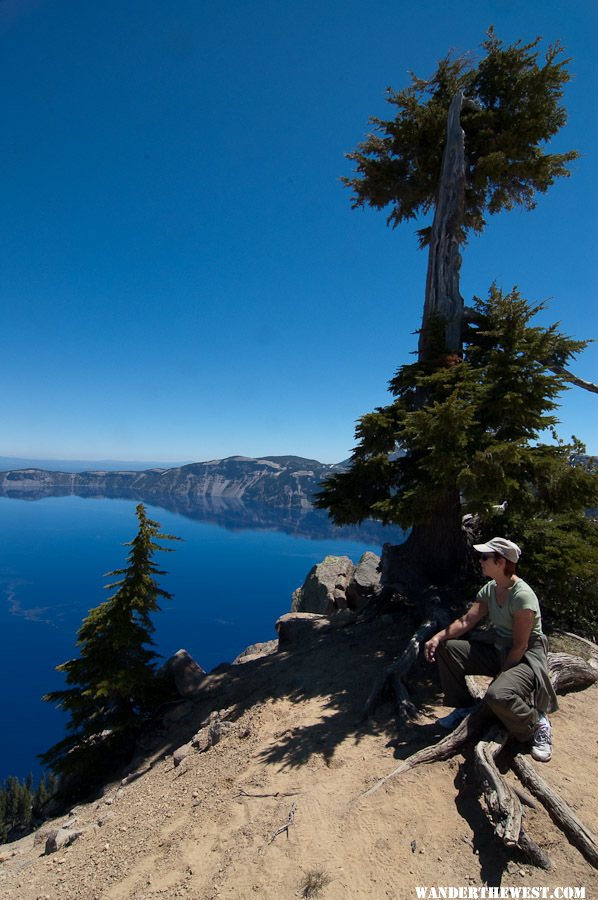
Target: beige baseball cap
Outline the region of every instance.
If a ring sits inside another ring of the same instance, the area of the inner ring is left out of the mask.
[[[501,537],[495,537],[483,544],[473,545],[475,550],[480,553],[497,553],[514,563],[517,563],[521,555],[521,550],[518,545],[513,542]]]

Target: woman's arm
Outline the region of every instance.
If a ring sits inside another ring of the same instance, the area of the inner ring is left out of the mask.
[[[458,638],[470,630],[488,614],[488,608],[486,603],[482,601],[475,601],[466,614],[455,620],[448,626],[439,632],[424,644],[424,656],[428,662],[433,662],[435,658],[437,648],[440,643],[450,639]]]
[[[528,648],[531,633],[534,621],[534,611],[529,609],[523,609],[513,613],[512,620],[512,645],[505,659],[501,671],[504,671],[518,664],[522,659]]]

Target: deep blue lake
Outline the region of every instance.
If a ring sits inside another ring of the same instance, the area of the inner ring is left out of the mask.
[[[45,692],[63,687],[64,680],[54,667],[77,654],[75,643],[77,631],[86,612],[108,598],[106,573],[123,566],[129,549],[122,545],[136,534],[135,500],[84,498],[70,496],[28,500],[0,498],[0,676],[3,723],[0,745],[0,782],[9,775],[40,774],[37,755],[64,736],[67,716],[40,699]],[[184,542],[168,543],[176,552],[156,555],[155,562],[168,573],[159,584],[174,595],[154,618],[156,649],[165,659],[183,647],[207,670],[232,659],[250,644],[275,638],[274,622],[280,615],[290,610],[292,590],[302,584],[310,568],[329,554],[349,556],[356,563],[367,548],[379,553],[383,540],[400,541],[398,530],[343,531],[330,528],[323,513],[273,515],[272,510],[237,508],[184,509],[185,514],[146,504],[149,516],[159,522],[164,532],[183,538]]]

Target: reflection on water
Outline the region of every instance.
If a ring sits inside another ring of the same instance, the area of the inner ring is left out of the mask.
[[[384,543],[402,543],[406,536],[404,531],[395,526],[384,526],[372,519],[355,526],[335,526],[324,511],[311,508],[283,508],[257,503],[245,503],[237,498],[209,497],[199,499],[186,495],[160,494],[121,490],[112,492],[104,489],[101,494],[92,489],[81,488],[76,491],[75,496],[90,499],[127,499],[158,507],[195,521],[202,521],[217,525],[231,531],[272,531],[319,540],[332,539],[343,539],[374,543],[380,546]],[[72,491],[42,488],[38,490],[4,492],[7,498],[34,501],[48,498],[70,496]]]
[[[38,771],[36,755],[63,737],[67,718],[40,698],[45,692],[64,688],[64,678],[54,667],[78,653],[75,645],[78,628],[90,609],[107,599],[105,573],[123,566],[128,550],[122,543],[135,537],[134,503],[143,501],[164,532],[183,538],[172,554],[157,560],[168,571],[160,581],[173,597],[154,618],[156,651],[166,659],[183,646],[207,670],[233,659],[251,643],[275,638],[274,622],[290,609],[293,591],[302,584],[312,566],[328,555],[346,555],[356,562],[367,549],[379,553],[383,542],[400,542],[405,535],[398,529],[386,529],[371,521],[360,527],[335,528],[324,512],[312,509],[283,509],[226,498],[190,503],[185,496],[75,496],[63,491],[61,495],[28,493],[21,499],[0,497],[0,701],[6,725],[0,745],[0,780],[12,773],[24,778],[29,771]]]

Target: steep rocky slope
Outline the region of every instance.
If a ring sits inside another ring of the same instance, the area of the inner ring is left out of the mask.
[[[528,830],[554,861],[551,873],[531,868],[520,856],[509,856],[487,824],[473,785],[472,762],[468,755],[413,770],[368,799],[358,800],[363,791],[418,747],[437,740],[438,692],[430,669],[421,667],[417,700],[425,711],[418,722],[397,736],[391,709],[383,706],[374,722],[358,723],[373,678],[401,642],[397,627],[388,619],[327,629],[296,649],[244,657],[245,661],[206,677],[196,698],[172,710],[168,727],[149,738],[140,778],[108,786],[104,794],[15,844],[0,848],[0,895],[7,900],[152,900],[181,897],[195,900],[314,897],[342,900],[349,898],[415,898],[417,886],[583,886],[588,898],[598,897],[598,874],[562,836],[541,806],[526,811]],[[598,828],[598,686],[561,698],[561,710],[554,716],[555,754],[551,763],[538,767],[595,833]],[[202,752],[188,743],[217,709],[223,722],[219,742]],[[82,833],[71,846],[44,856],[45,836],[59,823]]]

